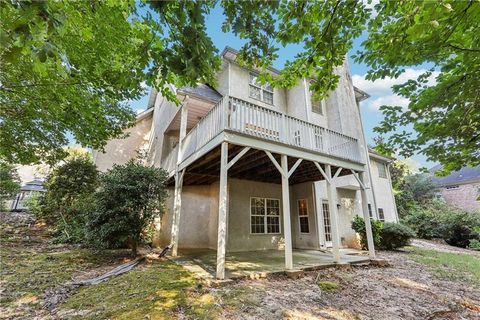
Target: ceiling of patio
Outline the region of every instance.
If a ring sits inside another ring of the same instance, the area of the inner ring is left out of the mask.
[[[252,148],[235,163],[228,171],[228,177],[233,178],[263,182],[281,184],[281,176],[278,170],[264,151]],[[220,145],[203,156],[187,167],[184,177],[183,185],[207,185],[219,180],[220,170]],[[295,171],[289,179],[289,184],[293,185],[304,182],[324,180],[323,176],[311,161],[304,160]],[[243,149],[243,146],[229,144],[228,159],[231,160]],[[298,159],[293,157],[288,157],[288,167],[291,168]],[[272,154],[279,164],[280,164],[280,154]],[[351,174],[348,170],[343,170],[339,176]],[[338,167],[332,166],[332,174],[336,172]],[[169,185],[174,185],[173,177],[169,182]],[[325,166],[321,164],[324,170]]]

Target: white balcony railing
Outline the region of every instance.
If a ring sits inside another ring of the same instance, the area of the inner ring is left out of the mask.
[[[229,130],[243,134],[281,143],[357,162],[361,161],[359,146],[357,139],[333,131],[311,123],[251,103],[237,98],[225,96],[208,112],[186,136],[183,141],[181,154],[183,161],[206,144],[223,130]]]

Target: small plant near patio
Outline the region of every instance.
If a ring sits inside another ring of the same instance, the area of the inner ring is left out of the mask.
[[[359,216],[355,216],[354,220],[352,222],[352,229],[360,235],[360,240],[362,249],[367,249],[368,247],[366,233],[365,222],[363,218]],[[371,224],[374,242],[374,246],[379,246],[381,239],[381,230],[383,225],[382,221],[371,219]]]
[[[415,237],[414,231],[409,227],[399,223],[392,223],[388,222],[383,224],[383,228],[381,230],[381,237],[380,248],[388,250],[391,250],[403,247],[409,245],[411,238]]]
[[[324,292],[331,293],[337,292],[340,288],[340,284],[336,283],[337,282],[325,281],[319,281],[318,284],[319,288]]]
[[[409,244],[411,238],[415,237],[415,232],[407,226],[397,223],[383,223],[377,220],[371,219],[371,223],[375,247],[382,249],[391,250],[406,246]],[[368,249],[365,225],[364,219],[357,215],[352,222],[352,227],[360,236],[360,241],[363,249]]]
[[[156,217],[161,217],[164,201],[167,195],[165,185],[167,174],[163,169],[144,166],[137,161],[131,159],[126,165],[114,165],[112,169],[101,175],[99,189],[95,194],[96,210],[89,215],[87,227],[87,233],[92,245],[101,248],[116,248],[128,246],[132,249],[132,255],[137,255],[137,245],[145,238],[145,231],[153,222]]]

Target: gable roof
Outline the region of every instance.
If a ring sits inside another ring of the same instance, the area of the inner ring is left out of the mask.
[[[181,87],[178,91],[198,97],[206,99],[214,102],[218,102],[222,97],[222,95],[216,90],[212,87],[207,84],[200,84],[195,87],[191,87],[187,86]]]
[[[433,174],[438,171],[442,169],[442,165],[438,165],[428,170],[432,175],[432,181],[434,184],[441,185],[464,184],[471,182],[480,181],[480,166],[474,167],[464,167],[458,171],[454,171],[449,175],[445,177],[438,177]]]

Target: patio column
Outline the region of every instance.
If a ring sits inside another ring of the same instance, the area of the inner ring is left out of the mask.
[[[326,176],[330,179],[327,179],[327,189],[328,201],[330,216],[331,226],[332,246],[332,250],[334,262],[339,263],[340,261],[340,256],[339,247],[340,243],[339,239],[338,220],[337,199],[336,192],[336,188],[334,182],[334,177],[332,176],[331,167],[328,163],[325,166],[325,170]]]
[[[359,172],[359,181],[361,188],[360,190],[361,194],[362,208],[366,231],[369,256],[371,259],[375,259],[375,251],[373,238],[373,234],[371,226],[371,222],[368,209],[368,205],[367,192],[365,185],[366,177],[366,172]]]
[[[175,176],[174,202],[173,211],[172,224],[171,239],[171,243],[173,247],[172,250],[172,256],[175,257],[178,255],[178,245],[179,227],[181,208],[181,195],[183,182],[183,178],[185,169],[180,172],[176,171]]]
[[[287,270],[293,269],[292,243],[291,229],[290,208],[289,180],[288,159],[286,155],[281,155],[281,168],[283,172],[282,177],[282,200],[283,222],[284,227],[285,249],[285,266]]]
[[[228,143],[224,141],[221,145],[220,174],[219,199],[218,229],[217,258],[216,275],[217,279],[225,279],[225,265],[226,243],[227,219],[228,193],[227,193],[228,165]]]
[[[172,256],[175,257],[178,255],[178,247],[179,227],[181,211],[181,196],[183,181],[183,177],[186,169],[179,171],[179,164],[181,163],[183,155],[182,150],[182,144],[184,139],[186,135],[188,115],[188,101],[190,97],[186,96],[182,104],[181,111],[180,128],[178,145],[178,149],[175,173],[175,179],[174,202],[172,222],[171,240],[172,250]]]

